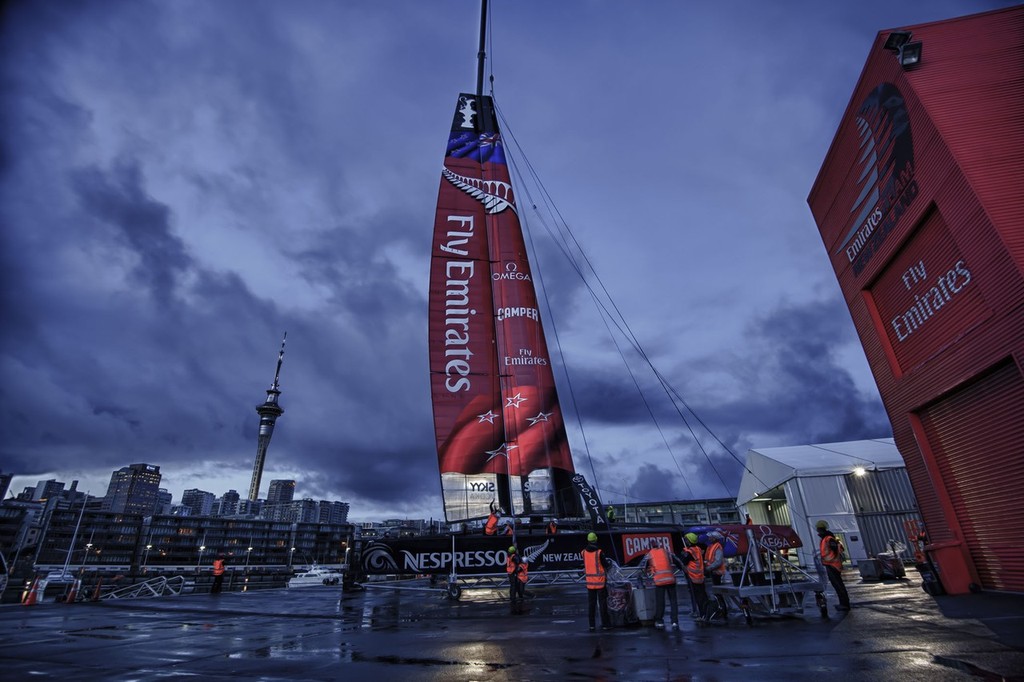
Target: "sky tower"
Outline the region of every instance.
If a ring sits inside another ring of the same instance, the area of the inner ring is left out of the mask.
[[[260,416],[257,452],[249,492],[249,499],[254,502],[258,499],[266,454],[274,429],[277,418],[283,414],[284,410],[278,403],[278,399],[281,393],[279,386],[279,377],[284,354],[287,332],[285,332],[279,353],[275,375],[272,385],[267,391],[266,401],[261,405],[257,406],[256,410]]]

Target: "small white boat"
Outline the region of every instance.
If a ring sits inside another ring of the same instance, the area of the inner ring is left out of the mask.
[[[341,585],[343,576],[343,571],[336,568],[323,567],[313,563],[304,570],[296,573],[288,582],[288,588]]]

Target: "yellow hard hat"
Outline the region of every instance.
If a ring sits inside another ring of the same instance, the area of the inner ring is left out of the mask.
[[[597,542],[598,538],[596,534],[597,533],[591,532],[587,534],[587,538],[588,542],[593,542],[591,543]]]
[[[819,520],[816,524],[816,528],[819,529],[828,529],[828,522],[824,520]]]
[[[511,554],[513,554],[517,552],[517,550],[515,546],[510,546],[508,549],[508,553]]]
[[[697,544],[698,540],[698,536],[695,533],[689,532],[691,533],[686,533],[684,537],[689,544],[693,545]]]

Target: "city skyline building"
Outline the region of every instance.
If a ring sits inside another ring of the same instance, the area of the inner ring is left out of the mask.
[[[107,492],[101,504],[101,510],[122,513],[152,514],[156,506],[162,476],[159,466],[136,462],[113,472]]]
[[[216,499],[213,493],[194,488],[185,490],[182,495],[181,502],[181,506],[189,509],[189,515],[194,516],[209,516],[213,510],[214,503]]]
[[[279,504],[291,502],[294,498],[296,484],[296,480],[285,480],[278,479],[271,480],[266,501],[268,505],[273,504]]]
[[[248,499],[254,502],[259,499],[259,493],[266,455],[273,433],[277,418],[283,414],[284,410],[278,403],[280,394],[279,379],[285,348],[287,333],[285,331],[279,353],[275,375],[272,385],[267,391],[267,397],[264,403],[256,408],[260,418],[259,425],[257,451],[249,492]]]

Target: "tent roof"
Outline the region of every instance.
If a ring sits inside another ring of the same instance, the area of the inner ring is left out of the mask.
[[[759,448],[748,450],[745,470],[737,497],[737,504],[741,505],[795,477],[808,476],[842,475],[852,473],[858,466],[867,469],[887,469],[904,467],[905,463],[892,438],[769,448]]]

